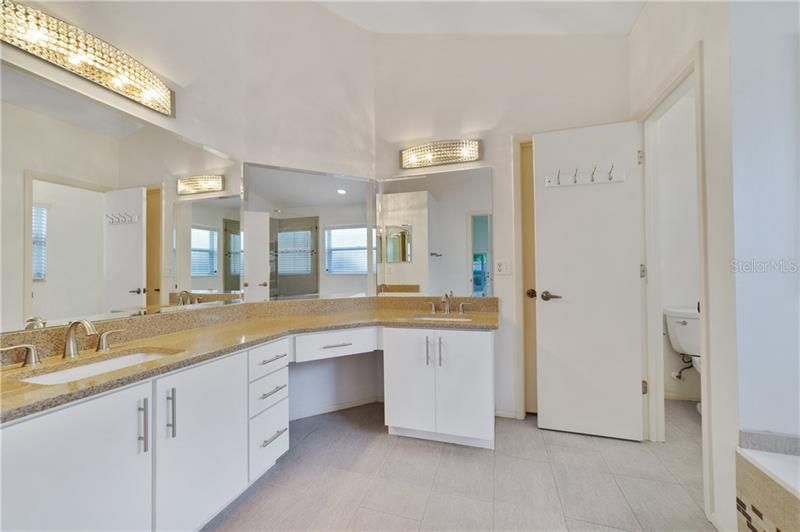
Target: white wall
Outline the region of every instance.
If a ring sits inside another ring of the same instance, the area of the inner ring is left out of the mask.
[[[74,180],[92,187],[115,187],[118,179],[118,141],[114,138],[97,134],[28,110],[3,102],[2,107],[2,203],[2,296],[0,316],[0,331],[21,329],[24,318],[23,313],[25,278],[25,221],[30,215],[24,209],[25,185],[25,172]]]
[[[513,177],[512,135],[620,121],[628,117],[628,94],[627,41],[625,37],[568,36],[376,35],[375,40],[376,168],[379,178],[401,174],[398,163],[398,150],[417,141],[446,138],[477,137],[483,139],[485,156],[481,164],[493,168],[493,242],[495,259],[520,264],[517,187]],[[500,327],[496,337],[496,410],[500,415],[521,416],[524,412],[519,366],[522,319],[521,301],[522,287],[521,272],[515,270],[511,276],[495,276],[495,293],[500,299]]]
[[[199,227],[216,230],[218,237],[217,270],[216,275],[199,277],[194,275],[191,279],[191,290],[224,290],[224,267],[223,240],[224,236],[223,225],[223,219],[240,220],[240,210],[231,208],[220,208],[194,202],[191,205],[191,227]],[[191,254],[189,250],[189,262],[191,265]]]
[[[798,161],[800,138],[800,57],[798,3],[747,3],[731,4],[732,147],[735,220],[735,256],[738,261],[759,261],[767,269],[754,272],[740,269],[736,276],[739,379],[740,430],[774,432],[800,436],[800,348],[798,341],[800,286],[799,260],[800,165]]]
[[[104,234],[105,208],[104,193],[35,180],[33,184],[33,204],[47,207],[47,273],[45,281],[34,281],[33,286],[32,315],[42,316],[50,321],[70,319],[79,316],[91,316],[105,313],[104,272]]]
[[[33,58],[25,58],[25,54],[9,54],[9,58],[50,77],[78,87],[97,98],[200,143],[211,146],[241,160],[369,177],[373,174],[374,119],[370,34],[313,3],[149,2],[43,2],[39,7],[100,37],[125,50],[160,74],[176,92],[176,118],[167,118],[131,102]]]
[[[710,351],[703,362],[710,367],[710,397],[704,397],[710,414],[711,434],[708,444],[715,489],[710,504],[711,516],[718,528],[736,529],[735,496],[735,450],[738,438],[736,338],[736,308],[735,285],[729,262],[733,254],[733,190],[731,177],[730,103],[730,40],[729,5],[724,3],[647,2],[628,38],[630,103],[631,112],[637,116],[653,103],[674,72],[701,41],[703,52],[703,137],[707,206],[707,308],[702,309],[708,321]]]

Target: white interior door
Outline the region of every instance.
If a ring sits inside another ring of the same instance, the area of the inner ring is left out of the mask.
[[[265,301],[269,299],[269,286],[268,282],[270,277],[269,262],[269,249],[270,219],[268,212],[243,211],[242,237],[244,257],[244,267],[242,287],[246,301],[251,302]]]
[[[535,223],[537,305],[536,313],[538,391],[538,423],[542,428],[638,440],[643,438],[643,280],[640,274],[640,265],[643,261],[643,209],[642,168],[638,160],[642,130],[637,122],[622,123],[541,134],[534,137]]]
[[[108,192],[105,196],[105,285],[107,310],[112,311],[116,310],[142,307],[146,305],[146,190],[143,186],[129,189]]]

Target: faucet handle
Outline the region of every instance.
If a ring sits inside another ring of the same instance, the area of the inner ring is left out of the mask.
[[[463,302],[459,303],[459,314],[463,314],[465,313],[464,311],[465,307],[469,306],[473,306],[473,303],[472,303]]]
[[[41,363],[36,346],[31,344],[22,344],[18,345],[2,348],[0,348],[0,352],[9,351],[17,349],[26,349],[26,355],[22,367],[29,366],[33,366],[37,365]]]
[[[122,329],[113,329],[104,332],[100,334],[97,345],[96,352],[101,352],[108,351],[110,348],[109,340],[108,339],[110,335],[116,333],[125,331]]]

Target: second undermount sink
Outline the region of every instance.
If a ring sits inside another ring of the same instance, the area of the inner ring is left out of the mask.
[[[169,354],[148,352],[136,352],[99,362],[87,364],[58,371],[43,374],[23,379],[20,380],[23,382],[44,385],[62,384],[105,373],[151,361],[156,360],[169,356]]]
[[[472,318],[465,317],[451,316],[444,316],[424,315],[422,316],[415,316],[413,320],[421,321],[444,322],[469,322],[473,321]]]

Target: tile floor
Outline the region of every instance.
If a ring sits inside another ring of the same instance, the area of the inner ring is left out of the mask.
[[[539,430],[534,415],[523,421],[496,419],[496,452],[387,435],[381,403],[295,421],[290,428],[292,447],[273,469],[206,526],[206,530],[254,531],[265,530],[555,530],[584,531],[634,530],[683,531],[714,530],[703,515],[700,433],[700,418],[691,402],[667,401],[667,443],[638,443]]]

